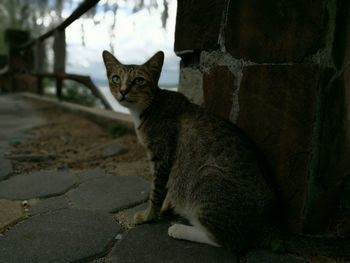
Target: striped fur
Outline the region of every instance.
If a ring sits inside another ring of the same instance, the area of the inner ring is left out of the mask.
[[[135,214],[135,222],[139,224],[157,219],[162,208],[172,207],[175,211],[189,220],[193,227],[175,225],[170,228],[168,233],[172,237],[226,247],[233,250],[239,251],[258,243],[264,225],[270,220],[275,199],[274,194],[264,178],[265,174],[259,155],[251,143],[236,126],[210,114],[201,108],[191,103],[182,95],[178,93],[159,89],[157,85],[163,62],[163,53],[158,53],[142,66],[130,66],[122,64],[110,54],[105,52],[104,59],[109,80],[116,73],[124,76],[129,89],[130,99],[133,103],[123,104],[136,114],[138,121],[135,125],[139,140],[146,148],[153,165],[153,181],[148,210]],[[132,85],[132,79],[140,75],[147,80],[147,85],[141,88]],[[111,90],[116,99],[120,102],[119,88],[111,84]]]

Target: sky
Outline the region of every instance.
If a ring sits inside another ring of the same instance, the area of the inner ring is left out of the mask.
[[[159,82],[160,86],[177,86],[179,75],[179,64],[180,58],[176,56],[173,50],[176,10],[177,0],[171,0],[169,4],[169,16],[166,28],[162,28],[161,13],[163,6],[160,0],[161,8],[149,10],[145,9],[133,14],[133,1],[120,2],[121,4],[118,9],[117,14],[116,26],[113,32],[114,55],[123,63],[128,64],[139,64],[143,63],[154,54],[161,49],[165,54],[165,60],[161,77]],[[109,10],[107,13],[97,12],[95,19],[101,22],[95,25],[93,19],[79,19],[69,26],[66,30],[67,53],[66,72],[91,76],[95,84],[100,87],[109,100],[113,101],[108,89],[105,69],[102,58],[102,50],[110,50],[110,43],[111,35],[109,29],[113,22],[113,13]],[[82,38],[81,27],[84,26],[85,36],[85,48],[82,44]],[[114,103],[113,108],[118,111],[127,112],[126,109],[119,106]],[[69,16],[71,11],[67,10],[62,16]]]
[[[133,14],[132,11],[133,6],[132,1],[120,2],[121,4],[118,9],[116,26],[113,39],[115,55],[121,62],[128,64],[139,64],[144,62],[159,50],[165,51],[165,61],[161,78],[159,83],[167,85],[174,85],[178,84],[179,59],[173,51],[176,9],[176,1],[172,0],[169,6],[169,17],[166,29],[162,28],[161,20],[162,2],[161,0],[161,8],[149,10],[145,9]],[[109,10],[104,16],[102,12],[98,12],[95,19],[102,22],[95,26],[93,19],[80,19],[75,22],[66,29],[67,53],[67,72],[78,73],[85,73],[91,76],[99,82],[106,77],[101,54],[103,50],[110,50],[110,37],[109,28],[113,21],[113,13]],[[82,38],[81,29],[83,23],[85,34],[85,48],[82,44]]]

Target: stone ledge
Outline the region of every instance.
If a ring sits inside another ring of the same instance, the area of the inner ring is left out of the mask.
[[[57,100],[57,99],[38,95],[31,93],[20,93],[20,96],[24,98],[49,104],[54,105],[59,107],[63,110],[71,113],[78,114],[88,119],[105,127],[109,127],[112,125],[118,124],[122,126],[129,132],[134,132],[134,126],[130,115],[128,114],[116,112],[108,110],[101,109],[89,107],[84,106],[67,102]]]

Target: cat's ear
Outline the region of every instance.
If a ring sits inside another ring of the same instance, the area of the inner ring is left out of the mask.
[[[158,82],[161,72],[164,60],[164,53],[161,51],[159,51],[154,55],[146,62],[143,65],[147,67],[152,73],[156,82]]]
[[[111,53],[105,50],[104,50],[102,54],[103,59],[105,66],[107,70],[107,73],[111,71],[115,66],[120,66],[121,64]]]

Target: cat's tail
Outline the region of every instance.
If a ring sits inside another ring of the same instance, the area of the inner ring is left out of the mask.
[[[328,256],[343,257],[350,258],[350,238],[346,238],[330,236],[325,236],[303,235],[295,235],[284,239],[283,244],[284,250],[287,252],[300,255],[306,255],[315,256],[313,255],[322,256]]]

